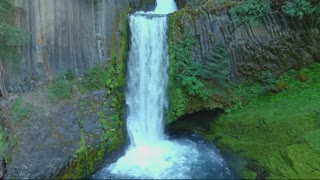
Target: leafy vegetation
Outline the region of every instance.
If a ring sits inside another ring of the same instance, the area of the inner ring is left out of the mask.
[[[215,83],[221,86],[225,85],[228,80],[229,80],[230,68],[230,62],[228,58],[228,54],[226,49],[224,45],[220,43],[216,45],[216,46],[209,54],[203,66],[202,71],[201,77],[204,79],[208,80],[215,81]]]
[[[6,97],[8,94],[7,90],[4,85],[4,80],[5,74],[4,63],[5,61],[9,62],[13,64],[13,67],[17,67],[18,64],[20,59],[18,51],[21,46],[30,40],[30,34],[26,32],[11,25],[10,24],[11,20],[10,15],[10,11],[12,8],[11,4],[6,0],[0,0],[0,97],[2,96]]]
[[[312,14],[315,9],[312,7],[311,2],[310,2],[306,0],[288,0],[283,8],[283,11],[287,14],[291,16],[296,16],[300,18],[300,19],[304,17],[305,15],[309,15]]]
[[[126,68],[128,48],[128,44],[127,14],[132,10],[127,8],[127,11],[120,14],[119,21],[121,27],[120,29],[121,37],[120,41],[113,40],[114,45],[113,47],[110,61],[108,62],[106,76],[106,97],[110,100],[111,116],[107,116],[107,114],[110,115],[110,113],[105,113],[106,109],[99,113],[99,121],[103,129],[104,133],[102,140],[106,142],[108,146],[107,152],[110,153],[122,144],[124,139],[123,128],[124,100],[124,92],[126,84]]]
[[[270,71],[265,71],[261,72],[260,77],[258,81],[249,80],[243,83],[238,85],[232,83],[232,87],[229,91],[233,94],[231,96],[233,100],[234,104],[228,107],[224,110],[228,113],[241,109],[248,103],[254,99],[262,95],[273,92],[278,92],[284,90],[285,90],[284,85],[281,85],[282,81],[279,80],[277,81]]]
[[[290,16],[297,17],[301,19],[305,17],[311,17],[315,24],[320,24],[320,17],[319,19],[320,12],[320,1],[316,0],[245,0],[240,2],[236,5],[232,6],[229,12],[234,22],[238,24],[248,24],[255,25],[259,24],[266,15],[272,11],[272,6],[274,10],[282,10],[286,14]]]
[[[238,5],[232,7],[229,12],[234,22],[238,24],[258,24],[262,19],[264,17],[270,12],[271,12],[270,0],[243,0],[245,1],[241,1]]]
[[[118,119],[117,115],[110,118],[106,117],[106,114],[102,112],[100,112],[99,115],[99,121],[104,133],[102,137],[102,141],[104,141],[108,144],[106,144],[108,147],[107,152],[110,153],[117,148],[121,144],[124,137],[122,132],[121,130],[123,127],[123,123],[122,119]]]
[[[20,121],[29,117],[29,114],[31,110],[31,105],[28,103],[23,103],[23,101],[22,97],[20,97],[16,99],[11,108],[11,115],[13,118],[14,122]]]
[[[12,8],[11,4],[6,0],[0,0],[0,40],[1,38],[0,45],[0,61],[3,61],[9,59],[16,61],[19,59],[17,49],[17,47],[21,47],[24,43],[28,42],[30,38],[30,34],[9,24],[10,19],[10,15],[9,13]]]
[[[287,0],[285,4],[282,9],[284,10],[282,11],[290,16],[297,17],[300,19],[301,19],[304,17],[310,17],[314,24],[319,25],[320,23],[320,1],[316,0]]]
[[[210,104],[213,95],[222,94],[220,90],[225,88],[229,80],[230,66],[226,47],[219,42],[211,51],[203,63],[197,62],[193,59],[193,54],[195,43],[195,39],[190,31],[181,32],[181,39],[177,40],[174,36],[175,31],[168,35],[170,40],[169,47],[170,61],[169,74],[169,97],[170,105],[168,115],[168,120],[169,122],[173,120],[187,112],[193,104],[198,104],[195,106],[201,106],[201,104]],[[170,28],[174,28],[175,15],[170,17]]]
[[[49,90],[49,97],[51,100],[64,99],[71,99],[75,93],[73,87],[76,84],[74,80],[75,77],[72,71],[66,71],[68,72],[58,74],[58,75],[52,84],[50,85]],[[80,92],[83,93],[87,93],[91,91],[100,89],[106,87],[107,72],[100,64],[96,64],[85,73],[83,78],[79,81],[78,80],[77,86]]]
[[[200,79],[201,75],[201,66],[198,62],[197,64],[192,57],[193,48],[195,44],[193,37],[191,33],[192,32],[186,32],[182,40],[178,40],[174,46],[174,55],[175,59],[174,70],[176,75],[175,78],[175,83],[176,83],[178,87],[185,90],[188,95],[195,96],[199,96],[201,99],[206,100],[209,96],[208,92],[206,90],[206,86],[205,82]]]
[[[107,77],[107,73],[105,69],[99,64],[97,64],[94,66],[85,73],[84,78],[80,81],[78,83],[78,87],[80,91],[82,93],[91,91],[99,89],[104,88],[106,84],[105,82]]]
[[[71,99],[73,94],[72,88],[74,83],[73,80],[74,79],[69,79],[70,77],[71,76],[67,74],[69,73],[60,73],[55,80],[49,88],[49,97],[51,100],[64,99]]]
[[[114,119],[122,119],[123,109],[124,95],[124,91],[126,83],[126,79],[125,75],[126,71],[127,53],[128,47],[127,41],[128,41],[127,31],[128,33],[127,26],[127,18],[126,16],[127,12],[123,12],[120,16],[120,21],[122,26],[121,33],[120,49],[119,50],[116,46],[112,51],[111,59],[108,64],[108,68],[106,78],[106,91],[107,98],[108,96],[111,101],[111,108],[114,114]]]
[[[187,97],[190,96],[195,96],[200,98],[205,101],[210,95],[206,88],[207,86],[205,82],[201,78],[201,66],[198,62],[197,64],[192,57],[193,48],[195,44],[195,42],[191,33],[192,32],[186,32],[181,40],[176,40],[178,41],[169,45],[171,47],[169,51],[170,55],[170,59],[169,86],[169,92],[170,106],[175,108],[170,110],[168,119],[174,119],[184,113],[186,109]]]

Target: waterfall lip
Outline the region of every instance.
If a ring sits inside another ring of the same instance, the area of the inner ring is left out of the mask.
[[[167,17],[168,14],[159,14],[151,12],[144,12],[138,11],[140,12],[136,12],[132,14],[129,15],[137,17],[135,16],[137,16],[149,18],[158,18]]]

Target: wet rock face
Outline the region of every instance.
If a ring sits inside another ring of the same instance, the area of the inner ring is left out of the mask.
[[[101,137],[103,132],[100,124],[98,114],[103,109],[108,109],[108,102],[105,97],[105,90],[101,91],[96,91],[81,97],[75,102],[62,105],[54,111],[48,111],[39,107],[33,107],[29,115],[29,119],[21,121],[12,131],[11,138],[16,138],[16,143],[8,157],[7,169],[8,171],[6,177],[9,178],[27,178],[31,179],[40,178],[47,178],[54,177],[60,173],[64,168],[68,167],[70,160],[74,159],[73,156],[80,147],[82,137],[87,147],[100,147],[101,143]]]
[[[180,34],[186,31],[191,31],[196,39],[196,44],[193,55],[195,60],[199,62],[205,62],[207,56],[215,47],[219,43],[225,44],[228,51],[231,68],[230,78],[237,83],[251,78],[258,79],[262,71],[269,71],[275,75],[279,75],[290,68],[298,69],[305,64],[309,64],[311,59],[319,61],[319,51],[316,50],[320,48],[319,39],[319,30],[315,28],[305,20],[301,20],[290,18],[279,12],[274,12],[265,17],[261,23],[257,25],[235,25],[225,9],[216,7],[212,9],[208,8],[204,4],[204,7],[190,10],[183,10],[175,14],[175,28],[174,30],[176,34]]]
[[[13,24],[31,33],[31,41],[22,50],[22,57],[21,62],[17,67],[10,64],[4,64],[5,73],[4,74],[5,87],[9,93],[17,93],[25,92],[37,84],[38,81],[51,79],[60,72],[71,70],[75,75],[80,76],[87,70],[95,64],[105,62],[110,58],[111,38],[113,31],[117,31],[118,22],[115,22],[120,13],[130,7],[147,10],[153,8],[155,4],[155,0],[67,0],[13,0],[9,1],[14,5],[13,18]]]

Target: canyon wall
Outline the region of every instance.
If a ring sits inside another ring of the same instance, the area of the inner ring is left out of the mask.
[[[113,31],[117,31],[117,18],[119,14],[130,7],[134,9],[149,9],[153,8],[155,4],[155,0],[56,0],[12,0],[11,2],[14,6],[12,14],[14,21],[14,25],[31,33],[31,41],[20,50],[22,55],[21,60],[17,63],[5,63],[2,65],[4,70],[2,78],[4,86],[0,90],[3,97],[10,93],[19,93],[24,92],[37,85],[37,83],[52,79],[57,74],[70,70],[77,76],[81,76],[87,70],[95,64],[105,62],[110,58],[111,38]],[[120,31],[115,33],[120,36]]]

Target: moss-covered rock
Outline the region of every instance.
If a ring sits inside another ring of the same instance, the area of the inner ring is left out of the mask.
[[[108,129],[109,133],[108,139],[103,139],[104,135],[101,136],[103,141],[100,146],[95,147],[87,146],[84,142],[80,147],[73,156],[73,160],[69,162],[68,168],[65,169],[58,175],[54,178],[61,179],[78,179],[87,177],[95,172],[101,164],[105,158],[118,148],[124,143],[125,137],[125,131],[123,127],[119,129],[113,129],[115,130]],[[81,137],[84,138],[86,137]]]
[[[320,97],[319,93],[320,87],[318,80],[320,77],[320,64],[315,64],[302,70],[308,74],[308,80],[304,82],[299,81],[294,77],[300,73],[293,70],[280,77],[288,85],[288,90],[280,93],[258,97],[252,100],[250,104],[239,110],[226,114],[221,115],[218,119],[212,122],[210,133],[205,133],[205,137],[210,140],[216,142],[223,152],[231,153],[235,156],[241,157],[242,162],[230,160],[233,167],[242,178],[267,178],[274,179],[285,178],[289,179],[300,178],[304,179],[309,178],[318,178],[320,175],[320,130],[318,113],[320,105]]]

